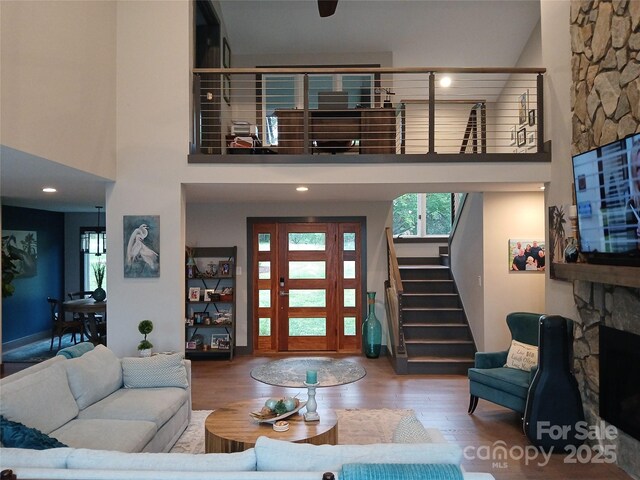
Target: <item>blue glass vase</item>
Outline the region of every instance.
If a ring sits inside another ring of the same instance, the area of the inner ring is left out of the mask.
[[[376,292],[367,292],[368,314],[363,324],[362,329],[363,349],[367,358],[378,358],[380,354],[382,337],[382,327],[380,322],[375,315],[375,300]]]

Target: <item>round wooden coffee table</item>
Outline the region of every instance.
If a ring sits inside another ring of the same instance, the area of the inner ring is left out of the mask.
[[[254,447],[258,436],[267,436],[274,439],[283,440],[296,443],[325,444],[337,445],[338,435],[337,416],[333,410],[329,409],[317,408],[321,421],[311,422],[304,422],[303,413],[307,410],[303,407],[299,412],[285,419],[289,423],[290,429],[285,432],[275,432],[271,423],[259,423],[249,416],[250,412],[260,411],[267,398],[261,398],[232,403],[216,410],[208,416],[205,422],[205,453],[226,453],[239,452]]]

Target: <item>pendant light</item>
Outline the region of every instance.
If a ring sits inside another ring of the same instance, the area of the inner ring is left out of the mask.
[[[102,206],[97,206],[95,207],[98,211],[97,215],[98,219],[97,231],[86,231],[81,234],[81,253],[86,254],[93,254],[96,256],[100,256],[104,253],[106,253],[106,232],[101,229],[101,212]],[[97,240],[95,250],[91,252],[91,244],[90,240],[92,234],[96,234]]]

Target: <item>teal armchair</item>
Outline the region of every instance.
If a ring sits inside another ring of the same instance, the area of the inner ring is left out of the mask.
[[[480,398],[487,400],[518,412],[524,415],[529,388],[537,370],[536,366],[529,372],[521,370],[505,367],[508,350],[497,352],[476,352],[475,357],[475,366],[468,371],[470,393],[469,414],[474,412]],[[507,315],[506,321],[513,339],[526,344],[538,346],[539,324],[542,313],[515,312]]]

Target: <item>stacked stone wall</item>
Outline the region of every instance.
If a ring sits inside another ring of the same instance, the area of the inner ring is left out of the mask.
[[[572,89],[571,94],[573,138],[573,153],[581,153],[640,131],[640,0],[572,0],[570,26],[572,54]]]

